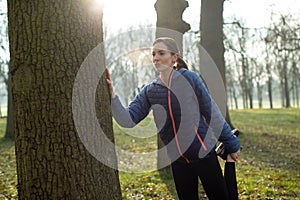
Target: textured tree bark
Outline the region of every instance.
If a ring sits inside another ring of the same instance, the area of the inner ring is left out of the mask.
[[[14,129],[13,114],[12,99],[11,82],[11,76],[10,74],[8,75],[7,86],[8,97],[7,104],[7,119],[6,123],[5,138],[7,138],[13,140],[14,140]]]
[[[22,1],[10,0],[8,3],[9,35],[11,62],[12,88],[15,128],[15,136],[19,199],[121,199],[121,195],[117,171],[105,166],[89,154],[77,135],[72,114],[72,90],[77,71],[87,54],[102,41],[102,9],[95,10],[91,0],[68,0],[62,1],[58,0],[50,1],[42,0]],[[113,140],[112,124],[110,111],[105,104],[101,103],[98,115],[102,127],[109,138]],[[101,102],[105,102],[109,102],[109,97],[105,81],[103,78],[99,86]]]
[[[210,55],[216,64],[219,70],[224,82],[225,80],[225,70],[224,51],[225,51],[223,43],[223,4],[224,0],[201,0],[201,9],[200,28],[201,40],[201,44]]]
[[[184,11],[188,6],[188,2],[184,0],[157,0],[155,4],[156,14],[157,12],[157,18],[156,27],[158,28],[156,32],[156,37],[160,37],[165,36],[171,37],[176,40],[180,48],[181,53],[183,52],[182,51],[183,34],[189,30],[190,30],[190,24],[189,24],[182,19],[182,16]]]
[[[201,7],[200,30],[201,39],[200,44],[207,52],[211,57],[217,66],[221,75],[225,88],[226,86],[225,67],[224,52],[225,50],[223,42],[223,6],[224,0],[201,0]],[[234,130],[234,126],[232,125],[228,109],[226,109],[226,120]],[[200,67],[201,65],[201,59],[200,60]]]

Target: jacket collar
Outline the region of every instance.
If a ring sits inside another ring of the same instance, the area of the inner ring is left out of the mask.
[[[181,69],[177,71],[178,70],[172,69],[174,70],[173,75],[173,80],[175,80],[180,76],[186,71],[188,70],[184,68],[181,68]],[[161,85],[166,87],[166,86],[160,78],[159,75],[153,82],[153,83]]]

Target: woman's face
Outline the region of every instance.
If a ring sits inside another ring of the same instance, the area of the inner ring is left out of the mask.
[[[178,56],[177,54],[173,55],[171,53],[167,48],[167,47],[164,43],[160,42],[158,42],[153,46],[152,53],[152,59],[153,65],[157,72],[162,72],[170,69],[171,66],[172,68]]]

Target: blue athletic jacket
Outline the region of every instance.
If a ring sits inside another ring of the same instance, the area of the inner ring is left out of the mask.
[[[185,69],[181,69],[177,71],[173,70],[171,80],[169,80],[170,86],[166,86],[159,77],[149,84],[145,86],[129,105],[127,108],[124,108],[118,97],[112,99],[112,112],[115,119],[119,125],[128,128],[133,127],[146,117],[152,109],[154,120],[160,137],[166,146],[169,157],[173,161],[181,156],[187,159],[192,159],[203,158],[211,151],[215,149],[217,140],[223,143],[227,151],[232,154],[240,149],[240,144],[237,138],[232,133],[229,125],[224,119],[217,106],[207,90],[201,78],[195,72]]]

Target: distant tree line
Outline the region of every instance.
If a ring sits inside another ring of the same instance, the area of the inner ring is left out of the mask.
[[[242,108],[254,108],[254,102],[256,101],[259,108],[265,107],[274,108],[274,103],[279,100],[281,107],[299,107],[300,64],[299,60],[300,40],[300,26],[299,19],[295,18],[291,15],[277,15],[273,14],[271,22],[268,27],[258,29],[246,27],[245,23],[241,20],[234,19],[230,22],[224,24],[224,40],[226,51],[225,55],[227,74],[227,89],[229,104],[234,108],[239,108],[238,99],[242,98]],[[266,105],[262,104],[267,101]]]

